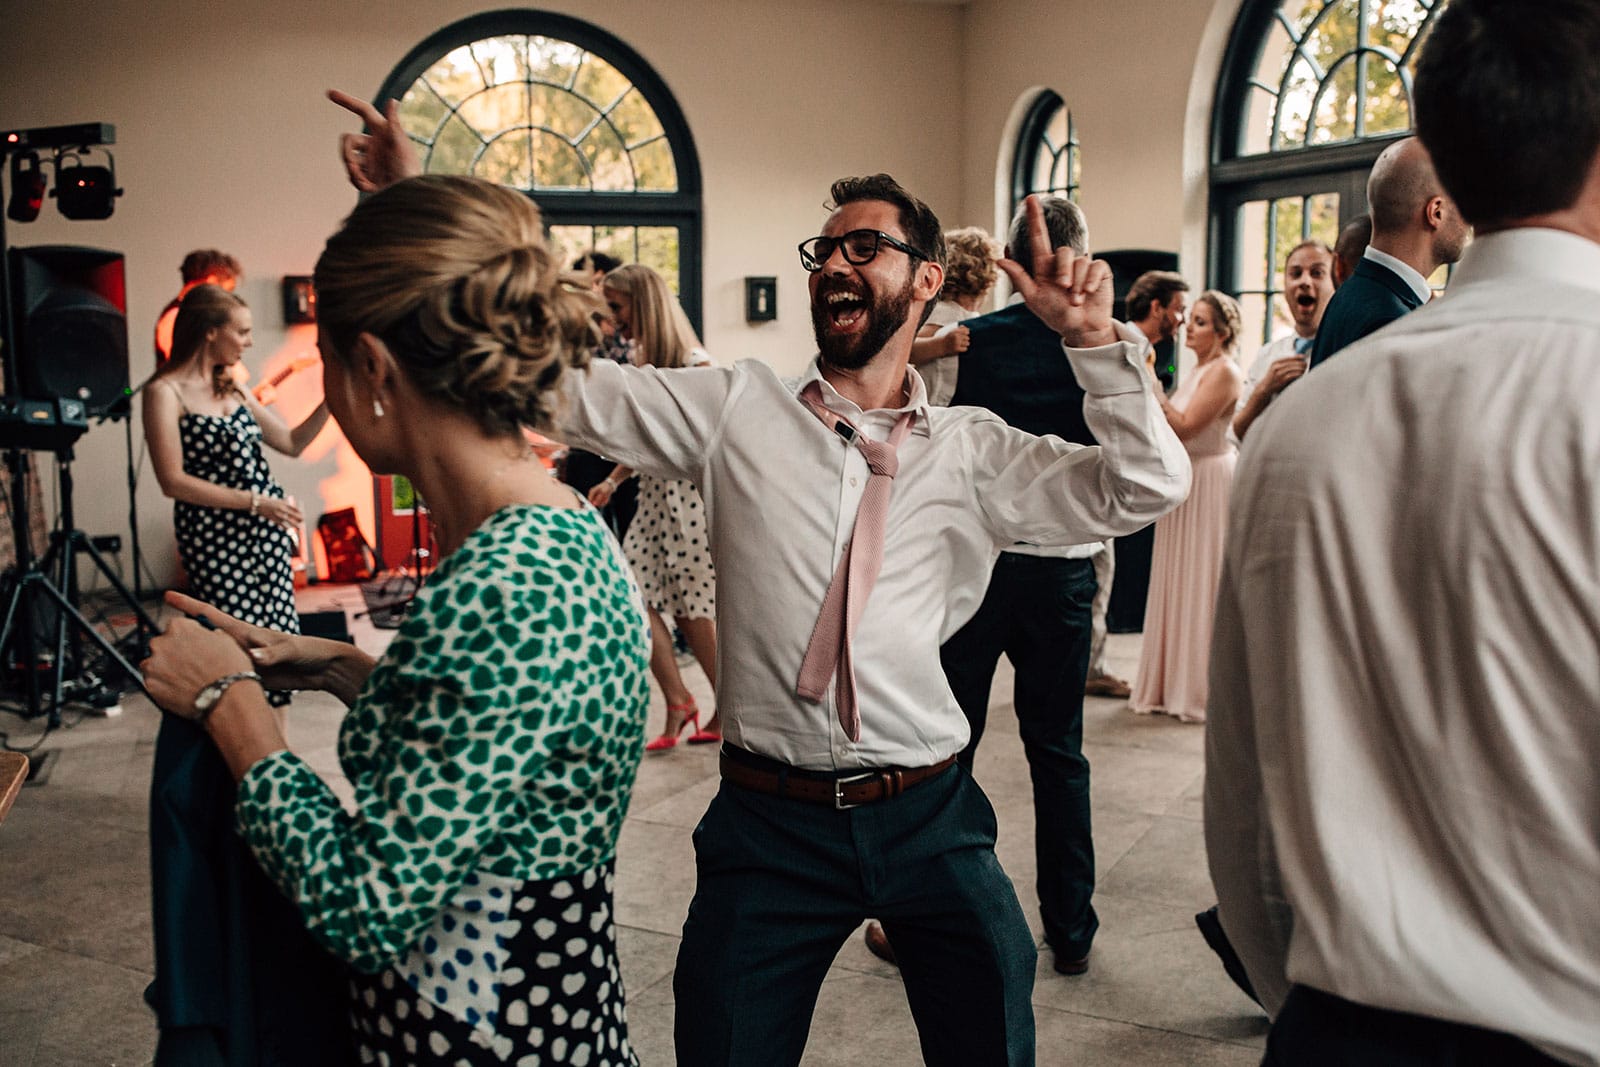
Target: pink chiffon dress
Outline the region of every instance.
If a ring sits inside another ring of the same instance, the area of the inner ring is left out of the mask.
[[[1130,700],[1132,710],[1139,713],[1164,712],[1187,722],[1204,722],[1213,616],[1223,557],[1230,494],[1237,452],[1226,436],[1234,405],[1228,405],[1215,421],[1185,443],[1193,470],[1190,494],[1184,503],[1156,523],[1140,660]],[[1186,377],[1170,399],[1173,407],[1184,411],[1207,375],[1224,372],[1222,357]]]

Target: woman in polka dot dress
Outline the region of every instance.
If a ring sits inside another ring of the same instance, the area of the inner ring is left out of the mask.
[[[622,547],[638,579],[650,610],[652,641],[651,670],[668,704],[665,731],[646,745],[648,752],[673,748],[685,727],[693,730],[687,741],[692,744],[720,741],[720,723],[716,714],[701,728],[700,712],[682,679],[662,616],[670,613],[714,689],[716,680],[715,575],[709,547],[705,508],[699,491],[691,482],[640,474],[637,508]],[[602,292],[624,335],[633,340],[638,361],[662,368],[703,366],[711,362],[662,276],[647,265],[628,264],[605,275]],[[635,472],[619,464],[606,479],[590,490],[589,500],[603,508],[617,487]]]
[[[275,634],[174,595],[173,604],[220,627],[216,633],[180,617],[153,644],[145,682],[161,708],[202,723],[238,780],[236,824],[264,871],[296,906],[315,939],[351,966],[351,1022],[360,1062],[393,1065],[526,1064],[634,1067],[613,917],[614,854],[641,755],[649,692],[644,608],[620,551],[597,511],[545,472],[521,432],[547,427],[565,376],[588,359],[593,298],[562,283],[534,204],[521,194],[472,178],[428,176],[401,181],[364,200],[329,241],[316,269],[324,384],[330,408],[356,452],[374,470],[408,476],[429,503],[443,558],[380,662],[341,642]],[[308,765],[285,750],[279,726],[263,711],[262,685],[325,689],[348,704],[338,754],[354,795],[349,812]],[[383,116],[366,107],[369,127],[383,128]]]
[[[145,390],[144,425],[154,470],[164,494],[173,499],[175,529],[180,557],[195,597],[252,624],[289,633],[299,633],[291,564],[294,531],[301,529],[303,514],[271,475],[261,444],[297,457],[319,433],[329,416],[325,402],[292,428],[238,386],[232,372],[251,343],[251,312],[242,299],[219,287],[205,284],[185,295],[173,327],[172,356]],[[274,693],[273,704],[287,704],[288,693]]]

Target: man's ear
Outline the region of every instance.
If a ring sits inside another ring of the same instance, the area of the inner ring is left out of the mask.
[[[928,301],[935,299],[942,288],[944,279],[944,270],[938,263],[924,260],[919,266],[916,283],[913,289],[913,300]]]
[[[1436,230],[1442,226],[1445,216],[1445,198],[1441,196],[1434,196],[1427,201],[1424,207],[1424,219],[1430,228]]]

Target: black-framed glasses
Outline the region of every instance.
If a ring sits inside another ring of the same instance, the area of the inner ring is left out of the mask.
[[[886,244],[915,259],[930,260],[928,255],[888,234],[874,229],[856,229],[837,237],[818,236],[800,243],[798,247],[803,267],[806,271],[814,273],[820,270],[837,249],[842,251],[847,262],[856,265],[863,265],[872,261],[878,253],[882,244]]]

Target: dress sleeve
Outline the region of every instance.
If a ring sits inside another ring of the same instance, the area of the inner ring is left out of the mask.
[[[552,734],[566,727],[527,686],[528,658],[513,646],[501,656],[461,664],[453,658],[416,657],[373,686],[351,712],[375,724],[353,783],[356,801],[355,814],[346,813],[326,785],[298,758],[283,751],[256,763],[240,782],[236,809],[239,828],[269,877],[297,904],[314,938],[362,971],[377,972],[404,955],[450,901],[483,852],[519,814],[518,797],[537,774],[553,747]],[[520,678],[521,687],[506,684],[506,673]],[[369,698],[391,706],[362,708]]]
[[[1191,472],[1187,454],[1151,394],[1138,344],[1125,340],[1096,349],[1064,351],[1084,392],[1084,420],[1100,446],[1084,447],[1052,436],[1038,437],[1016,430],[995,417],[982,418],[971,434],[973,473],[979,504],[998,546],[1026,543],[1044,546],[1067,546],[1124,535],[1145,526],[1181,503],[1188,493]]]

